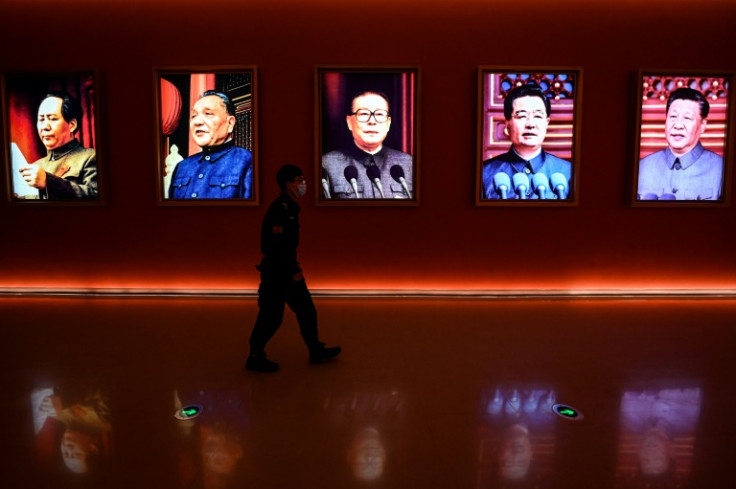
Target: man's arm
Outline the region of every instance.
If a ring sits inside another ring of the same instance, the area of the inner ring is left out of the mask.
[[[83,199],[96,198],[98,195],[96,152],[90,152],[88,157],[82,164],[77,178],[65,179],[46,172],[46,186],[45,191],[41,190],[42,195],[51,200],[68,199]]]
[[[292,216],[280,201],[271,206],[264,217],[261,232],[261,240],[262,251],[265,256],[269,265],[282,273],[294,276],[301,271],[296,258],[298,241],[298,227]]]
[[[245,191],[244,192],[243,198],[248,199],[252,198],[252,191],[253,179],[252,164],[249,164],[248,168],[246,172],[244,184]]]

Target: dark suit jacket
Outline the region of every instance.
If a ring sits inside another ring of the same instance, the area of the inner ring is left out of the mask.
[[[82,147],[78,141],[75,139],[65,145],[48,152],[46,157],[36,161],[47,174],[46,189],[38,191],[41,199],[58,200],[94,198],[98,197],[96,155],[95,150]]]

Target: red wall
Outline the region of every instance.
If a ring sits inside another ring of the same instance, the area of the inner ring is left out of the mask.
[[[698,2],[535,2],[421,2],[409,0],[360,4],[336,0],[257,2],[217,0],[199,5],[192,2],[102,2],[79,0],[62,4],[40,1],[5,0],[0,7],[0,71],[99,69],[102,113],[99,162],[108,165],[108,205],[100,207],[17,206],[1,201],[0,287],[56,287],[253,288],[257,286],[258,232],[264,208],[276,195],[275,170],[286,162],[302,165],[311,176],[314,169],[314,65],[419,65],[421,200],[419,207],[315,207],[313,182],[304,205],[301,258],[312,288],[547,289],[588,288],[731,288],[736,287],[735,208],[633,208],[626,206],[637,68],[736,70],[736,3],[717,0]],[[476,167],[477,65],[583,68],[579,204],[571,208],[474,207]],[[157,207],[153,67],[240,65],[258,65],[259,151],[260,207]],[[728,181],[734,179],[732,158],[728,160]]]

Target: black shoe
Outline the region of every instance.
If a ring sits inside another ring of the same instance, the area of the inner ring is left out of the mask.
[[[316,365],[329,360],[333,359],[341,353],[341,347],[326,347],[323,345],[318,346],[320,347],[310,350],[310,364]]]
[[[250,354],[246,362],[245,366],[247,370],[261,372],[266,373],[270,373],[275,372],[279,370],[279,364],[268,359],[265,353],[259,354]]]

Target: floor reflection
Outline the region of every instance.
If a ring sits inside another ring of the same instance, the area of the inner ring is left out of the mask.
[[[252,467],[248,467],[248,456],[252,451],[249,446],[252,441],[249,428],[253,420],[248,411],[250,404],[249,399],[243,399],[239,392],[215,391],[202,389],[192,392],[175,390],[173,396],[172,413],[178,413],[188,406],[196,406],[200,411],[197,416],[182,420],[180,416],[173,416],[179,432],[179,488],[200,487],[204,489],[224,489],[245,486]]]
[[[481,440],[479,482],[479,487],[497,488],[512,487],[527,488],[547,487],[551,484],[554,473],[553,465],[555,453],[555,426],[556,416],[552,409],[556,400],[556,394],[554,390],[541,389],[495,388],[481,395]]]
[[[572,489],[717,488],[733,485],[733,442],[736,432],[732,360],[736,300],[665,301],[508,301],[397,299],[318,299],[322,337],[343,347],[345,353],[334,362],[312,367],[292,316],[269,346],[269,355],[283,366],[274,376],[243,371],[248,335],[257,310],[254,299],[42,299],[2,298],[0,308],[5,339],[0,346],[4,365],[0,372],[4,403],[4,487],[221,489],[232,488],[325,488]],[[577,407],[586,416],[573,422],[551,412],[555,402]],[[197,417],[175,416],[189,406],[202,407]]]
[[[701,402],[701,387],[683,388],[656,388],[638,391],[631,390],[623,393],[621,404],[620,440],[618,450],[617,487],[624,488],[678,487],[684,487],[690,482],[694,454],[696,447],[696,431],[699,419]],[[673,382],[665,382],[666,386]]]
[[[109,404],[109,396],[96,384],[80,384],[76,378],[69,381],[56,383],[52,386],[42,386],[33,390],[30,396],[38,470],[49,481],[59,480],[69,482],[79,481],[85,484],[104,485],[109,475],[110,463],[115,451]]]
[[[329,393],[325,400],[325,410],[329,427],[328,436],[340,441],[342,448],[336,453],[344,455],[342,460],[336,460],[334,472],[344,472],[344,484],[349,487],[353,481],[393,486],[394,471],[404,463],[401,457],[405,433],[403,433],[407,406],[405,394],[398,390],[368,390],[345,392],[340,388]]]

